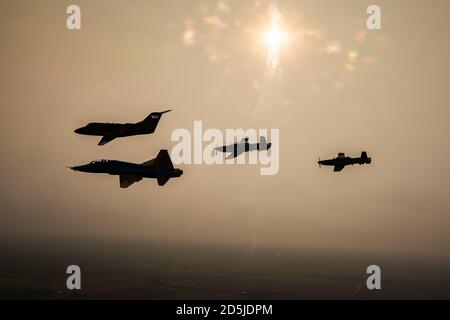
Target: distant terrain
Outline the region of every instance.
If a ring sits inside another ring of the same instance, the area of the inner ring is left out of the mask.
[[[397,298],[420,299],[450,299],[450,271],[449,262],[417,260],[405,257],[388,257],[322,251],[260,248],[251,249],[240,247],[212,247],[170,243],[154,243],[96,240],[79,242],[74,240],[58,241],[54,240],[18,241],[8,240],[0,246],[0,299],[310,299],[314,298],[333,299],[390,299]],[[365,286],[367,265],[378,263],[382,269],[382,291],[369,291]],[[82,291],[69,291],[66,287],[66,267],[71,264],[80,265],[82,272]]]

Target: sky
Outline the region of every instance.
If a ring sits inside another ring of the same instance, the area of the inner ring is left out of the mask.
[[[236,244],[253,250],[259,247],[326,248],[337,250],[389,251],[418,255],[449,256],[450,199],[449,124],[450,82],[449,1],[375,1],[381,8],[382,30],[368,30],[366,9],[373,1],[245,1],[121,1],[115,0],[81,1],[5,1],[0,1],[0,90],[1,202],[0,233],[12,237],[101,237],[215,244]],[[185,173],[160,188],[154,180],[146,179],[126,189],[120,189],[117,176],[75,173],[67,167],[103,158],[139,162],[154,158],[160,149],[170,149],[176,144],[170,138],[173,131],[182,127],[192,131],[195,120],[202,120],[204,128],[279,129],[280,169],[275,176],[261,176],[258,165],[178,165]],[[77,135],[72,131],[92,121],[119,122],[138,122],[152,111],[174,110],[164,115],[154,134],[114,140],[105,146],[97,146],[98,138]],[[341,152],[357,157],[364,149],[372,159],[371,165],[348,167],[338,174],[328,167],[318,168],[316,160],[330,158]],[[286,37],[273,58],[264,38],[277,14]],[[81,30],[68,30],[66,8],[75,3],[81,7]]]

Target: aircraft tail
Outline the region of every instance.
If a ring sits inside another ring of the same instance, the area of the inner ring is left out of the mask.
[[[145,125],[145,126],[149,126],[151,127],[151,131],[154,132],[157,126],[159,121],[164,113],[170,112],[172,110],[165,110],[167,111],[157,112],[153,112],[142,121]]]
[[[170,156],[167,150],[165,149],[161,149],[156,158],[154,163],[158,165],[163,168],[172,169],[174,169],[173,164],[171,160]]]
[[[147,161],[142,163],[142,165],[153,166],[151,165],[157,166],[163,168],[172,169],[174,168],[168,152],[166,149],[161,149],[156,158]]]
[[[370,164],[371,162],[371,158],[367,156],[367,152],[363,151],[361,153],[361,158],[364,162],[365,163]]]
[[[153,166],[166,169],[174,169],[173,164],[170,158],[170,156],[167,150],[165,149],[161,149],[156,158],[150,160],[143,163],[142,164],[142,165]],[[159,185],[162,186],[171,178],[167,177],[158,177],[157,180]]]
[[[272,143],[267,143],[267,141],[265,137],[263,136],[261,136],[260,139],[258,146],[258,150],[269,150],[271,147]]]

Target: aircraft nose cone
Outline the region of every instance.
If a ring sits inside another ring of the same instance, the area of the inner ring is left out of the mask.
[[[80,165],[78,166],[73,166],[69,168],[73,170],[76,171],[86,171],[87,167],[87,165]]]
[[[82,133],[82,128],[77,128],[79,129],[74,130],[75,133],[80,134]]]

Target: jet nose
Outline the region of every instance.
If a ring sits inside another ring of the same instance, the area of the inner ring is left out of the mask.
[[[78,134],[82,134],[82,129],[84,128],[79,128],[73,131]]]
[[[88,172],[89,172],[89,165],[81,165],[77,166],[73,166],[69,168],[75,171]]]

